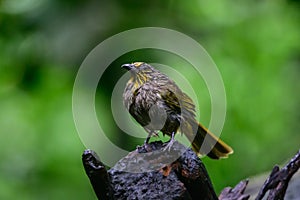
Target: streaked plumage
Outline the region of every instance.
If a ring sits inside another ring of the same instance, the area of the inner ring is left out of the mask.
[[[226,144],[211,133],[203,126],[196,121],[195,116],[195,107],[191,98],[183,92],[179,88],[174,81],[147,63],[139,62],[134,62],[136,63],[121,65],[131,72],[131,77],[127,84],[123,94],[124,105],[137,122],[142,125],[148,133],[147,143],[151,135],[156,135],[158,131],[162,131],[162,133],[171,136],[175,134],[178,130],[182,133],[192,142],[192,146],[195,152],[199,154],[206,154],[210,157],[216,159],[226,157],[234,151]],[[206,135],[207,138],[203,148],[201,146]]]

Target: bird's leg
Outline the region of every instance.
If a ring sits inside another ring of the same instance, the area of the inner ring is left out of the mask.
[[[174,138],[175,136],[175,132],[172,132],[170,140],[169,139],[168,143],[164,149],[165,150],[166,150],[170,151],[173,144],[175,140]]]
[[[151,137],[151,134],[148,134],[148,135],[145,141],[144,140],[144,145],[148,144]]]
[[[153,134],[153,131],[148,130],[147,133],[148,131],[148,135],[144,143],[144,145],[148,144],[150,139]]]
[[[149,134],[148,135],[144,143],[145,145],[149,143],[150,138],[153,136],[158,137],[159,136],[157,131],[151,131],[147,133]]]
[[[159,136],[158,131],[153,131],[152,134],[153,136],[158,137]]]

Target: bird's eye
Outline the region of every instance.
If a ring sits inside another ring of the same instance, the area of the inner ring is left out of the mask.
[[[134,65],[134,66],[138,68],[139,67],[144,63],[142,62],[136,62],[132,64]]]

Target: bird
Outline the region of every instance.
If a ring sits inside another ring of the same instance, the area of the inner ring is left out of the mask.
[[[174,137],[177,132],[185,135],[191,143],[192,149],[198,156],[202,156],[206,155],[212,159],[227,158],[229,154],[233,154],[233,149],[228,145],[212,133],[205,127],[196,120],[195,109],[195,105],[190,97],[179,88],[173,80],[172,80],[165,74],[156,69],[151,65],[145,62],[132,62],[134,63],[124,64],[120,67],[130,71],[130,77],[125,87],[123,94],[123,103],[126,108],[134,119],[145,129],[148,134],[144,144],[147,144],[152,136],[158,136],[158,132],[161,131],[165,135],[171,136],[167,146],[169,150],[175,140]]]

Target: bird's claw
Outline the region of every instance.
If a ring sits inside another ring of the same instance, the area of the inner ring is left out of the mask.
[[[171,143],[170,141],[164,148],[163,150],[166,151],[171,151],[171,148],[173,144],[173,142]]]
[[[171,150],[171,146],[172,147],[175,140],[174,138],[175,136],[175,132],[172,132],[170,141],[168,143],[164,149],[164,151],[168,150],[169,152]]]

